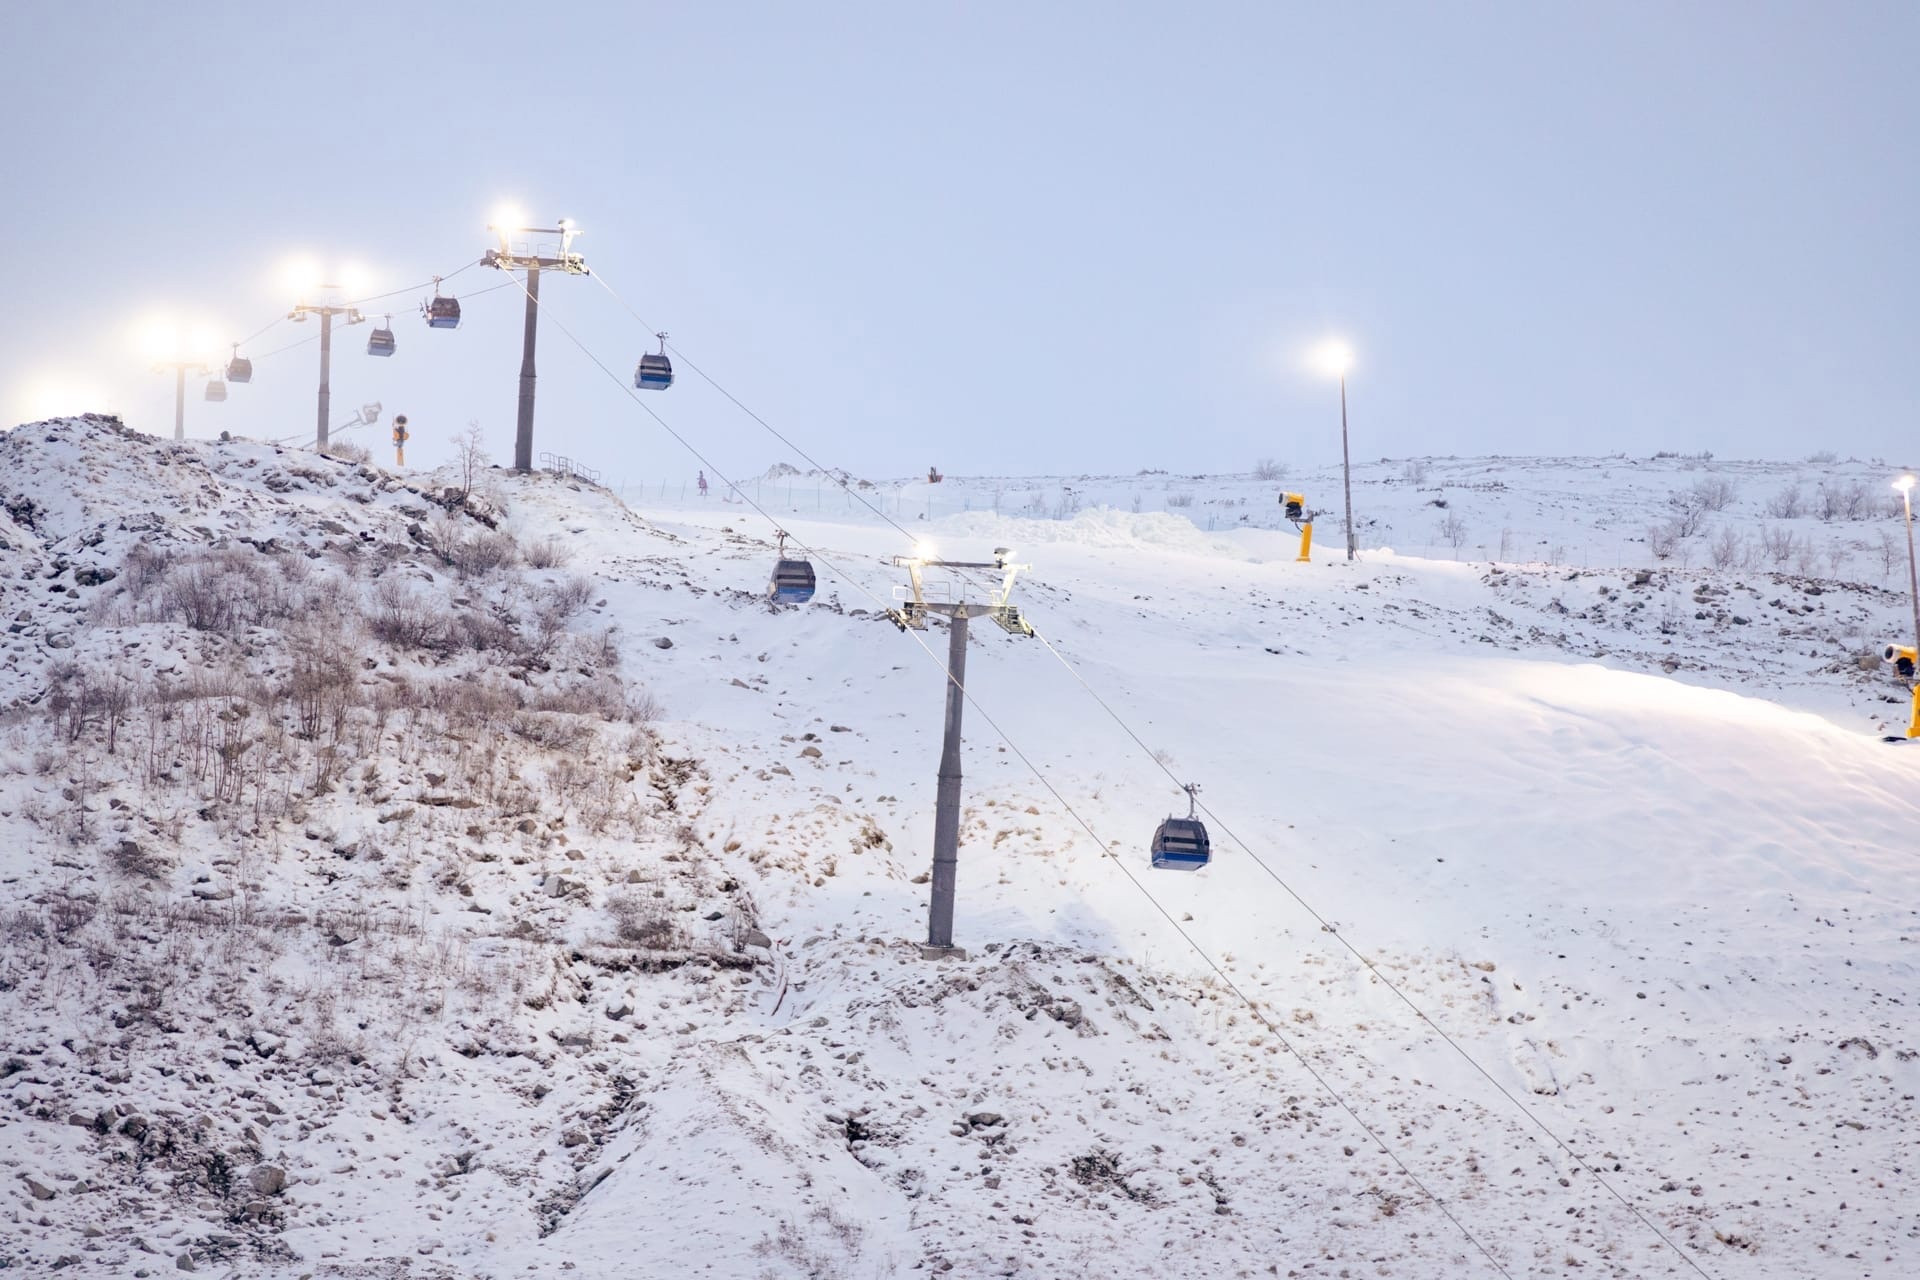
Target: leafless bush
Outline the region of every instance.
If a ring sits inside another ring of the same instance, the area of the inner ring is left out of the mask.
[[[1693,503],[1704,511],[1717,513],[1725,510],[1737,496],[1737,488],[1730,479],[1720,476],[1708,476],[1696,480],[1690,491]]]
[[[456,452],[456,467],[460,474],[460,494],[463,499],[472,494],[478,477],[487,464],[489,456],[484,447],[484,435],[478,420],[470,420],[467,431],[461,435],[451,438]]]
[[[662,951],[684,949],[687,944],[685,934],[674,921],[672,913],[664,901],[622,890],[609,895],[606,908],[613,922],[614,934],[618,940],[642,949]]]
[[[1267,482],[1274,482],[1282,480],[1287,476],[1289,469],[1287,465],[1271,457],[1263,457],[1256,462],[1253,471],[1253,478],[1258,481]]]
[[[1191,492],[1181,492],[1168,494],[1165,501],[1167,507],[1171,509],[1182,509],[1189,508],[1194,505],[1195,497]]]
[[[1668,505],[1675,513],[1667,523],[1676,538],[1687,538],[1695,535],[1702,530],[1708,510],[1707,501],[1700,488],[1699,481],[1692,488],[1674,493],[1669,496]]]
[[[1403,477],[1409,484],[1420,485],[1426,483],[1430,474],[1430,463],[1424,459],[1413,459],[1406,462],[1403,468]]]
[[[1710,543],[1708,548],[1712,563],[1717,570],[1729,570],[1740,562],[1744,539],[1730,526],[1722,528]]]
[[[237,613],[234,600],[228,592],[220,574],[209,566],[202,564],[170,577],[162,590],[163,617],[179,621],[196,630],[229,635],[235,628]]]
[[[1768,501],[1765,508],[1765,513],[1770,519],[1795,519],[1804,514],[1805,506],[1804,496],[1799,485],[1791,485],[1775,494]]]
[[[169,557],[165,553],[152,549],[144,543],[137,543],[128,553],[121,569],[121,583],[130,600],[137,604],[152,590],[163,583],[170,565]]]
[[[1761,543],[1767,555],[1776,564],[1783,564],[1793,557],[1798,548],[1800,540],[1791,529],[1774,526],[1763,526],[1760,533]]]
[[[447,561],[461,579],[468,580],[485,577],[498,570],[512,566],[518,557],[518,548],[510,534],[491,530],[474,530],[462,533],[450,539],[442,549]]]
[[[527,546],[524,551],[525,563],[531,568],[543,570],[563,567],[571,561],[571,551],[557,535],[548,535]]]
[[[1856,481],[1849,485],[1821,485],[1817,491],[1816,506],[1820,519],[1828,521],[1839,519],[1850,521],[1860,520],[1871,515],[1874,504],[1874,495],[1864,481]]]
[[[508,728],[513,735],[536,746],[555,751],[573,750],[584,746],[591,735],[591,726],[573,714],[528,710],[514,712],[508,721]]]
[[[1838,454],[1831,450],[1824,450],[1810,454],[1805,459],[1805,463],[1813,465],[1829,465],[1837,463],[1839,459]]]
[[[1902,548],[1899,539],[1888,530],[1882,529],[1879,533],[1879,541],[1874,550],[1877,559],[1881,566],[1883,583],[1890,579],[1895,565],[1901,560]]]
[[[448,625],[460,645],[478,652],[513,652],[520,648],[520,635],[512,624],[490,610],[464,610],[455,616]]]
[[[1436,527],[1436,533],[1439,540],[1452,547],[1456,554],[1468,542],[1469,533],[1468,526],[1459,513],[1450,511]]]
[[[1680,531],[1678,521],[1669,521],[1662,524],[1648,526],[1646,538],[1649,549],[1656,559],[1665,560],[1671,557],[1683,536]]]
[[[376,639],[403,648],[440,648],[444,643],[447,629],[435,606],[403,581],[391,576],[382,579],[374,589],[372,604],[367,616],[369,630]]]
[[[366,447],[352,441],[331,439],[323,452],[328,455],[356,465],[369,463],[372,452]]]

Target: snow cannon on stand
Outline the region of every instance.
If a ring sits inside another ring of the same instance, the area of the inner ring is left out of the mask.
[[[1312,513],[1306,509],[1306,498],[1300,493],[1282,493],[1279,498],[1286,518],[1301,529],[1301,543],[1297,562],[1303,563],[1310,562],[1310,555],[1312,536]]]
[[[1920,739],[1920,681],[1915,681],[1916,667],[1920,665],[1920,648],[1888,644],[1883,651],[1882,657],[1893,666],[1898,675],[1912,682],[1912,709],[1909,726],[1904,738],[1889,736],[1884,741],[1896,742]]]

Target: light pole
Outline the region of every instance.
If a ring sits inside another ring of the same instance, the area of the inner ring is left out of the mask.
[[[1916,483],[1916,477],[1910,473],[1900,477],[1893,485],[1903,496],[1906,531],[1909,550],[1910,594],[1914,616],[1916,649],[1920,649],[1920,569],[1916,568],[1914,531],[1911,501],[1911,492]]]
[[[1345,342],[1335,339],[1322,344],[1317,354],[1317,361],[1323,371],[1338,378],[1340,394],[1343,468],[1344,509],[1346,544],[1346,558],[1351,561],[1355,560],[1357,546],[1352,521],[1351,476],[1345,377],[1353,365],[1353,352]]]

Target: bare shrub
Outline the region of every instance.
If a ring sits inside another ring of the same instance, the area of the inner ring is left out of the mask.
[[[513,566],[518,557],[518,547],[509,533],[491,530],[474,530],[461,533],[450,539],[442,550],[448,563],[462,580],[483,578],[499,570]]]
[[[1270,457],[1263,457],[1256,462],[1253,471],[1253,478],[1258,481],[1271,482],[1283,480],[1289,472],[1288,465]]]
[[[1890,579],[1894,567],[1901,559],[1903,549],[1898,538],[1888,530],[1882,529],[1879,533],[1879,540],[1874,552],[1882,570],[1883,583]]]
[[[1430,474],[1430,463],[1424,459],[1413,459],[1406,462],[1403,468],[1403,477],[1409,484],[1420,485],[1426,483]]]
[[[196,630],[221,634],[231,633],[235,628],[237,611],[220,573],[202,563],[171,577],[163,588],[161,605],[164,618],[179,621]]]
[[[1665,560],[1672,556],[1682,537],[1677,521],[1669,521],[1665,523],[1648,527],[1646,538],[1649,549],[1656,559]]]
[[[1740,561],[1744,539],[1729,525],[1722,528],[1710,543],[1708,548],[1712,563],[1716,569],[1727,570],[1735,567]]]
[[[1793,557],[1799,546],[1799,539],[1791,529],[1772,526],[1763,526],[1760,535],[1761,543],[1767,556],[1776,564],[1783,564]]]
[[[1729,478],[1718,476],[1707,476],[1695,481],[1690,491],[1694,504],[1705,511],[1718,513],[1725,510],[1734,500],[1737,495],[1737,488]]]
[[[1436,535],[1440,541],[1450,546],[1457,553],[1467,543],[1469,535],[1468,526],[1459,513],[1449,511],[1436,528]]]
[[[565,567],[571,560],[571,551],[557,535],[548,535],[528,545],[523,552],[525,562],[530,568],[542,570]]]
[[[403,648],[440,648],[445,642],[446,628],[434,605],[399,578],[385,577],[376,585],[367,619],[369,630],[376,639]]]
[[[1181,509],[1190,508],[1194,505],[1195,497],[1191,492],[1170,493],[1164,502],[1169,509]]]
[[[1839,459],[1838,454],[1831,450],[1822,450],[1808,455],[1804,460],[1807,464],[1816,465],[1829,465],[1837,463]]]
[[[478,420],[470,420],[467,431],[461,435],[450,438],[455,448],[456,466],[460,476],[460,494],[463,499],[472,494],[478,477],[488,463],[489,456],[483,445],[484,436]]]
[[[129,551],[122,565],[121,582],[128,597],[137,604],[164,581],[170,566],[170,558],[163,552],[157,551],[142,543],[137,543]]]
[[[1796,519],[1803,515],[1805,510],[1805,498],[1799,486],[1794,484],[1778,492],[1769,499],[1765,507],[1765,513],[1770,519]]]
[[[327,455],[356,465],[367,464],[371,458],[371,451],[366,447],[351,441],[336,439],[331,439],[323,452]]]

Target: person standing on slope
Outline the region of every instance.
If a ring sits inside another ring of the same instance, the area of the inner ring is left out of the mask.
[[[704,474],[704,470],[699,470],[697,477],[697,486],[699,494],[703,499],[707,496],[709,487],[708,481]]]

